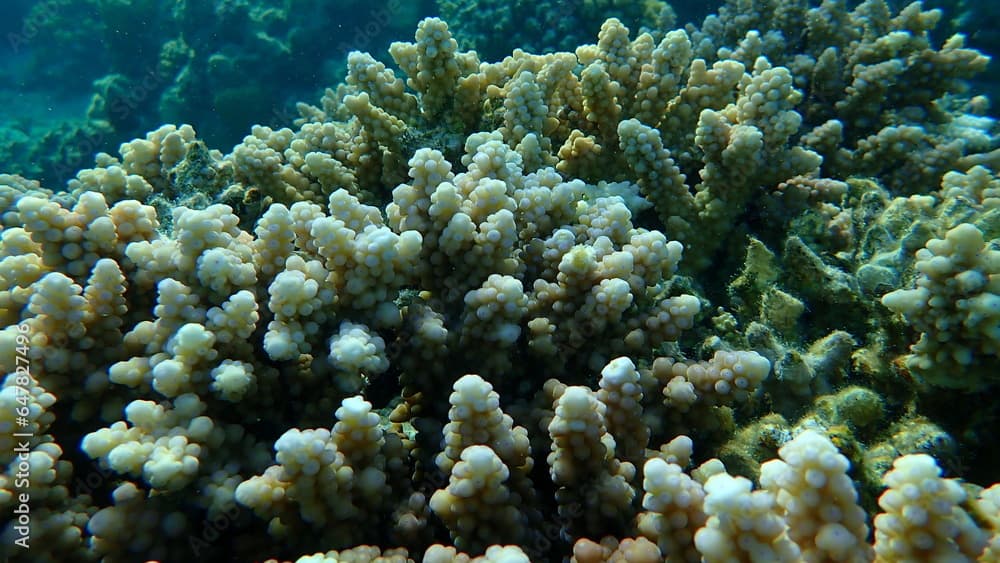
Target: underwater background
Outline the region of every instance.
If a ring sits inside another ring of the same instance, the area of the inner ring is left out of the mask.
[[[1000,561],[1000,191],[1000,3],[965,0],[730,0],[714,2],[643,0],[10,0],[0,5],[0,100],[0,507],[0,561]]]

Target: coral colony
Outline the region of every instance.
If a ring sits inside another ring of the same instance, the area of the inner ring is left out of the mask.
[[[731,2],[699,26],[643,32],[608,18],[593,43],[543,55],[517,50],[495,63],[461,49],[443,19],[421,20],[413,41],[390,45],[397,72],[363,51],[349,54],[347,79],[316,106],[301,104],[294,128],[256,127],[228,155],[207,147],[189,125],[165,125],[78,172],[62,192],[15,175],[0,175],[0,367],[6,375],[0,397],[4,557],[20,561],[641,561],[1000,561],[1000,454],[996,452],[1000,382],[1000,130],[966,80],[985,70],[988,59],[955,37],[931,39],[942,12],[867,0],[850,11],[841,0]]]

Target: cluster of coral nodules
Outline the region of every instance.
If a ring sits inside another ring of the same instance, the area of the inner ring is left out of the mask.
[[[935,385],[971,389],[982,388],[1000,382],[1000,374],[981,362],[982,358],[1000,357],[1000,250],[991,247],[979,229],[969,224],[961,224],[948,231],[943,239],[931,239],[916,254],[916,288],[896,290],[881,297],[883,304],[895,312],[902,313],[907,322],[920,332],[920,339],[912,348],[912,354],[907,357],[907,364]],[[956,372],[961,372],[963,377],[956,377]]]
[[[270,205],[250,233],[239,228],[240,219],[228,205],[174,209],[169,235],[159,233],[155,208],[127,199],[110,206],[102,193],[84,190],[71,206],[25,190],[4,215],[2,369],[13,374],[20,358],[32,364],[37,401],[35,455],[62,469],[49,482],[64,484],[71,474],[49,429],[53,394],[67,407],[62,412],[88,430],[81,448],[118,482],[113,505],[94,514],[88,498],[51,496],[52,508],[79,515],[71,519],[37,520],[38,530],[57,535],[75,527],[79,550],[87,528],[91,553],[111,558],[136,550],[171,558],[170,543],[114,533],[115,522],[167,510],[171,527],[191,531],[193,513],[222,514],[237,501],[268,518],[270,534],[310,545],[311,530],[327,525],[330,545],[373,539],[370,527],[348,536],[343,527],[369,517],[375,525],[402,513],[397,538],[418,542],[428,531],[428,507],[455,530],[457,545],[484,549],[490,537],[461,539],[471,517],[456,499],[482,493],[482,513],[513,507],[533,490],[525,431],[487,441],[494,450],[461,448],[447,464],[453,484],[428,500],[411,482],[413,445],[399,425],[386,430],[367,402],[344,399],[391,370],[404,389],[400,412],[432,417],[444,411],[433,392],[465,371],[478,371],[507,386],[519,386],[518,378],[554,375],[577,382],[619,353],[645,354],[691,327],[700,306],[698,298],[662,291],[681,260],[682,247],[659,232],[635,227],[624,198],[575,180],[566,181],[551,167],[525,174],[520,156],[495,134],[479,134],[466,143],[467,170],[456,174],[438,150],[420,150],[410,159],[410,182],[397,187],[386,210],[364,204],[343,188],[331,193],[324,207],[310,201]],[[186,491],[214,491],[191,504],[174,506],[167,500]],[[324,422],[335,409],[340,422],[332,431],[295,429]],[[463,435],[463,413],[480,407],[455,406],[454,431]],[[639,428],[643,423],[635,418],[609,427]],[[280,439],[264,438],[276,428],[291,428]],[[274,443],[277,465],[267,468],[270,443]],[[507,500],[493,485],[510,480]],[[516,530],[517,513],[504,516]]]

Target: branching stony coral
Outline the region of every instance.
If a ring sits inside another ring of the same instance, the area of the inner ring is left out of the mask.
[[[821,82],[830,103],[851,98],[850,66],[835,57],[806,85],[802,69],[841,40],[822,33],[834,20],[856,25],[855,55],[887,68],[912,63],[915,52],[936,60],[924,33],[936,18],[914,6],[893,17],[880,1],[869,0],[850,13],[839,3],[774,2],[775,11],[748,18],[749,3],[736,2],[700,28],[634,36],[614,18],[604,23],[595,44],[548,56],[517,52],[495,64],[459,50],[443,20],[426,19],[411,42],[390,48],[405,78],[360,53],[351,54],[348,82],[309,108],[294,130],[257,127],[229,156],[204,150],[190,127],[165,126],[79,173],[68,194],[56,195],[20,178],[3,177],[0,364],[6,373],[2,404],[21,387],[30,395],[32,498],[37,499],[36,537],[59,539],[30,554],[38,560],[208,557],[227,552],[243,558],[485,560],[753,559],[828,553],[859,561],[911,552],[979,554],[999,532],[993,519],[969,516],[992,507],[993,495],[958,495],[959,481],[939,477],[955,439],[988,457],[976,434],[998,411],[985,408],[982,421],[927,408],[920,390],[891,369],[911,344],[876,298],[902,287],[911,267],[929,276],[956,245],[963,249],[959,284],[918,276],[917,285],[960,289],[990,276],[996,212],[993,123],[981,122],[972,142],[956,144],[958,116],[936,98],[977,65],[977,53],[949,44],[940,87],[856,113],[875,136],[911,135],[920,104],[941,110],[940,125],[922,131],[948,148],[911,187],[858,162],[912,163],[907,153],[863,149],[857,122],[810,122]],[[975,321],[954,350],[913,348],[934,362],[956,357],[988,371],[996,358],[961,351],[989,345]],[[783,39],[775,33],[746,34],[757,24],[774,30],[807,29],[808,43],[782,43],[800,58],[768,50]],[[103,476],[93,497],[68,487],[91,463]],[[947,302],[947,319],[996,297],[988,282],[971,285],[985,298],[973,303]],[[934,519],[908,518],[914,533],[899,537],[897,521],[926,505],[942,508]],[[936,336],[937,325],[910,309],[902,312],[916,330]],[[13,503],[15,465],[7,465],[0,503]],[[994,465],[970,470],[982,486],[998,481]],[[912,482],[943,494],[931,500],[902,493]],[[874,548],[863,541],[865,513],[876,514]],[[31,361],[32,377],[17,379],[17,362]],[[871,173],[888,188],[846,176]],[[941,427],[969,429],[953,439]],[[725,292],[729,272],[743,268]]]
[[[987,247],[980,231],[970,224],[962,224],[948,231],[943,239],[931,239],[917,254],[916,269],[919,273],[915,289],[900,289],[887,294],[881,299],[884,305],[905,317],[921,334],[920,339],[913,347],[913,355],[908,358],[908,363],[913,369],[938,385],[972,389],[982,388],[996,383],[996,372],[977,367],[997,358],[1000,339],[1000,251]]]

